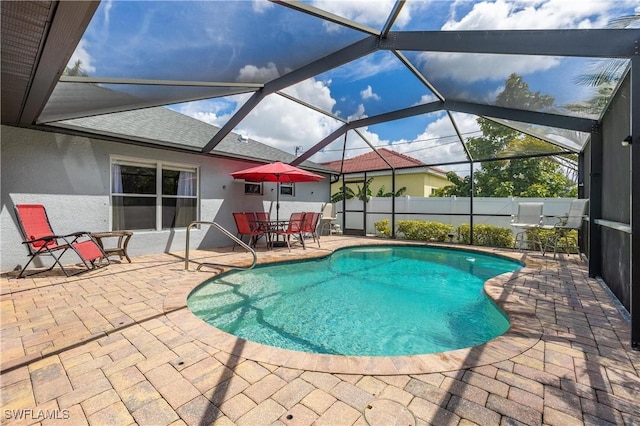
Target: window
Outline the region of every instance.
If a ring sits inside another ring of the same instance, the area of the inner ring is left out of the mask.
[[[292,183],[281,183],[280,186],[280,195],[290,196],[294,196],[295,194],[294,188],[294,184]]]
[[[136,162],[123,160],[113,160],[111,168],[111,179],[112,230],[155,230],[187,227],[189,223],[197,219],[197,214],[199,202],[198,195],[198,170],[193,167],[178,166],[169,164]]]
[[[262,184],[260,183],[245,183],[245,194],[260,195],[262,195]]]

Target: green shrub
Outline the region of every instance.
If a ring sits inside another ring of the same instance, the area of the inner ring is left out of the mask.
[[[384,237],[390,237],[392,232],[392,230],[390,226],[390,220],[388,219],[384,219],[382,220],[374,223],[375,228],[380,235]]]
[[[576,248],[578,244],[578,231],[574,229],[572,230],[559,230],[561,238],[558,239],[558,243],[557,252],[563,252],[578,253]],[[551,229],[532,229],[527,231],[526,239],[532,240],[537,236],[545,247],[545,250],[553,251],[552,244],[553,240],[555,237],[555,230]]]
[[[505,248],[509,248],[513,247],[514,240],[512,230],[509,228],[505,228],[492,225],[482,224],[474,225],[474,245],[483,246]],[[470,224],[462,224],[457,227],[456,232],[458,241],[464,244],[470,244]]]
[[[558,242],[557,252],[569,252],[574,254],[579,252],[578,245],[578,230],[574,229],[572,230],[567,230],[561,231],[561,237]],[[548,250],[552,250],[552,248],[547,248]]]
[[[436,222],[412,220],[402,220],[398,222],[397,228],[398,232],[404,234],[404,237],[409,240],[446,242],[448,239],[448,234],[454,230],[452,225]]]

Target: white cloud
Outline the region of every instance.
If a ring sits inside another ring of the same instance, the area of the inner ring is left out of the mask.
[[[96,67],[92,65],[92,57],[88,52],[86,48],[87,44],[85,39],[81,39],[79,43],[69,61],[68,64],[69,67],[73,67],[77,60],[81,61],[81,70],[89,74],[90,75],[96,71]]]
[[[303,101],[313,105],[327,112],[333,113],[335,114],[334,108],[336,104],[336,100],[332,98],[330,88],[331,80],[322,81],[311,78],[282,90],[285,93]]]
[[[465,161],[466,155],[453,126],[447,114],[441,112],[439,117],[425,127],[423,132],[416,136],[414,140],[400,139],[391,141],[380,138],[378,134],[374,133],[367,128],[358,129],[361,135],[375,147],[384,147],[407,155],[428,164],[436,164],[440,162]],[[478,135],[479,129],[476,116],[462,113],[451,113],[457,126],[464,138]],[[370,152],[370,148],[356,132],[350,131],[347,136],[347,147],[346,158],[350,158]],[[339,138],[311,159],[320,162],[338,160],[342,158],[343,138]],[[459,168],[459,166],[441,167],[446,170]]]
[[[215,126],[222,127],[237,110],[252,94],[242,94],[220,99],[216,99],[186,103],[179,106],[176,110],[183,114]]]
[[[341,123],[322,114],[300,105],[278,95],[270,95],[261,102],[242,122],[234,131],[241,132],[261,142],[292,154],[294,146],[302,146],[305,151],[313,146],[342,124]]]
[[[470,12],[459,20],[455,21],[455,10],[453,10],[450,20],[442,26],[442,30],[529,29],[595,28],[603,28],[610,18],[609,11],[616,7],[620,7],[622,2],[614,2],[606,0],[583,0],[577,1],[555,0],[522,0],[516,1],[496,0],[495,2],[484,1],[475,4]]]
[[[359,119],[366,118],[367,116],[365,113],[365,109],[363,104],[359,104],[357,109],[352,115],[348,116],[347,120],[350,121],[358,120]]]
[[[342,135],[311,157],[311,161],[320,163],[332,161],[341,160],[343,156],[343,149],[345,145],[344,135]],[[345,158],[350,158],[370,152],[371,150],[370,146],[354,131],[348,131],[347,136]],[[388,144],[388,141],[381,140],[377,134],[369,132],[367,128],[359,129],[360,134],[364,137],[374,146],[383,146]]]
[[[104,11],[104,26],[106,30],[109,26],[110,20],[110,13],[113,6],[113,0],[109,0],[105,2]]]
[[[468,54],[441,52],[424,52],[418,55],[418,64],[423,71],[427,79],[439,79],[448,78],[464,82],[474,82],[486,80],[503,81],[512,73],[523,75],[551,69],[559,65],[561,61],[560,58],[544,56],[507,55],[485,54]]]
[[[273,62],[269,62],[266,67],[260,67],[253,65],[247,65],[240,69],[239,74],[236,80],[239,82],[260,82],[269,81],[279,77],[279,73],[276,66]]]
[[[464,149],[461,144],[453,126],[447,114],[443,113],[439,118],[429,124],[422,133],[417,136],[414,141],[399,140],[392,142],[390,148],[415,158],[427,164],[436,164],[440,162],[462,161],[466,160]],[[477,117],[473,115],[458,113],[451,113],[460,132],[464,136],[470,133],[479,131],[479,127],[476,121]]]
[[[293,154],[294,146],[302,146],[303,150],[307,150],[313,146],[341,125],[342,123],[322,114],[276,94],[272,94],[263,99],[242,121],[233,131],[247,136],[260,142]],[[226,98],[185,104],[178,110],[184,114],[219,127],[223,126],[252,94],[244,94]],[[288,94],[326,111],[331,112],[337,101],[331,97],[330,86],[331,81],[318,81],[314,79],[309,79],[283,90]]]
[[[374,1],[366,0],[352,1],[318,0],[311,2],[314,6],[337,15],[361,24],[367,25],[376,29],[381,29],[393,8],[395,0],[380,0]],[[407,10],[398,21],[398,25],[405,25],[410,19],[409,7],[404,6]],[[327,25],[326,27],[328,31],[333,31]]]
[[[356,81],[397,69],[401,69],[404,67],[394,55],[388,52],[380,52],[378,53],[369,55],[351,63],[345,65],[333,71],[332,72],[347,80]]]
[[[422,105],[433,102],[437,101],[438,99],[435,95],[431,93],[427,93],[427,94],[422,95],[419,101],[412,105],[413,106]]]
[[[269,9],[274,7],[275,5],[272,3],[266,0],[254,0],[252,1],[253,11],[256,13],[260,14],[264,13]]]
[[[497,0],[492,2],[484,1],[475,4],[470,12],[458,19],[457,6],[467,4],[459,1],[454,2],[451,7],[449,20],[442,26],[442,30],[479,30],[498,29],[503,30],[585,28],[604,28],[611,17],[610,13],[614,8],[631,3],[627,1],[615,2],[604,0],[585,0],[577,1],[555,0],[519,0],[513,1]],[[482,54],[432,53],[425,52],[418,55],[418,60],[427,77],[435,79],[449,78],[464,82],[475,82],[485,80],[501,81],[513,73],[524,75],[549,70],[558,66],[561,62],[561,58],[538,56],[525,56]]]
[[[305,151],[317,143],[343,123],[276,94],[272,94],[262,100],[234,131],[241,132],[259,141],[287,152],[293,153],[293,147],[302,146]],[[309,79],[286,89],[286,93],[331,113],[336,102],[331,96],[329,87],[330,81],[326,82]]]
[[[361,91],[360,95],[363,100],[373,100],[377,101],[381,100],[380,96],[373,92],[373,90],[371,86],[367,86],[367,88]]]

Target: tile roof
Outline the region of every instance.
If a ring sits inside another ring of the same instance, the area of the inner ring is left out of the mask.
[[[425,164],[419,160],[398,152],[384,148],[381,148],[374,152],[367,153],[353,158],[344,160],[344,165],[341,170],[346,174],[369,171],[388,170],[390,166],[379,156],[381,155],[395,168],[401,168],[425,166]],[[325,166],[340,173],[342,160],[332,161],[333,162],[321,163]],[[438,169],[430,168],[436,171],[441,171]]]

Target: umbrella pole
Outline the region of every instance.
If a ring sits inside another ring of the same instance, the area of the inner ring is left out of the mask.
[[[277,181],[277,185],[276,204],[276,226],[279,227],[279,210],[280,206],[279,201],[280,187],[280,183],[281,182]],[[272,242],[272,246],[285,246],[286,244],[283,240],[283,242],[278,241],[278,237],[276,234],[276,240]]]

